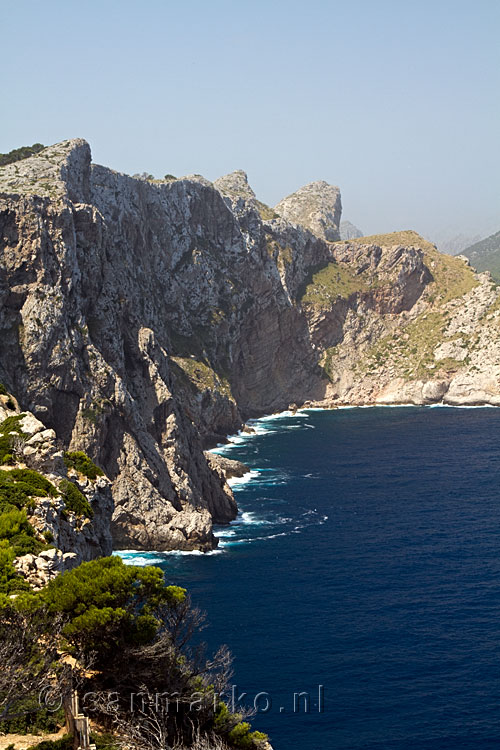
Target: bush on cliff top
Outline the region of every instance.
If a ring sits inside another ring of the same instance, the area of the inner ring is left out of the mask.
[[[74,451],[64,453],[64,462],[67,468],[71,468],[74,469],[89,479],[94,480],[99,476],[104,476],[104,471],[99,467],[82,451]]]
[[[36,471],[25,469],[14,469],[10,470],[0,470],[0,510],[7,505],[23,508],[31,505],[30,500],[34,497],[57,497],[59,493],[55,486],[48,480]]]
[[[36,143],[31,146],[25,146],[14,149],[7,153],[0,154],[0,167],[22,160],[42,151],[46,147],[40,143]]]
[[[36,538],[35,533],[33,528],[27,519],[26,511],[14,507],[3,510],[0,516],[0,540],[8,542],[8,544],[12,549],[15,557],[21,556],[27,554],[37,554],[46,546]]]
[[[92,518],[94,514],[92,508],[83,493],[70,481],[64,479],[59,483],[59,488],[64,498],[66,509],[73,512],[79,516],[84,516],[88,518]]]
[[[164,604],[174,605],[185,599],[185,590],[175,586],[165,586],[163,573],[159,568],[130,566],[124,564],[120,557],[113,556],[84,563],[52,580],[39,596],[50,612],[63,614],[70,620],[63,631],[70,644],[84,651],[96,651],[101,659],[114,658],[116,648],[147,643],[153,638],[160,624],[155,615],[157,609]]]

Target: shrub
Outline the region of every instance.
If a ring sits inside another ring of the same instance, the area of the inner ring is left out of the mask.
[[[93,510],[85,497],[75,484],[65,479],[60,482],[59,488],[64,498],[66,509],[73,512],[77,515],[89,518],[93,518]]]
[[[105,732],[100,734],[96,734],[92,733],[90,739],[91,743],[95,744],[97,750],[119,750],[119,745],[116,738],[110,733]]]
[[[8,417],[0,424],[0,464],[9,464],[13,463],[13,442],[14,436],[10,433],[17,433],[18,436],[22,438],[28,438],[27,434],[22,432],[21,425],[20,423],[25,414],[21,414]]]
[[[216,731],[227,738],[234,747],[249,749],[258,748],[260,744],[268,740],[268,736],[262,732],[256,731],[251,731],[250,723],[242,721],[242,715],[237,713],[233,714],[225,703],[221,702],[218,705],[214,720],[214,727]]]
[[[0,433],[7,434],[12,432],[16,432],[20,435],[25,435],[27,438],[27,434],[22,432],[20,421],[27,415],[24,413],[18,415],[14,415],[6,418],[0,425]]]
[[[7,540],[0,540],[0,594],[9,594],[22,589],[27,589],[28,585],[24,579],[18,575],[13,563],[15,557],[15,553]]]
[[[70,619],[63,631],[69,642],[88,651],[95,650],[102,654],[109,654],[125,644],[143,644],[151,641],[159,626],[159,622],[154,615],[157,608],[166,603],[175,603],[185,598],[185,590],[175,586],[165,586],[163,573],[159,568],[127,566],[119,557],[113,556],[84,563],[72,570],[65,572],[50,582],[40,595],[50,612],[63,614]]]
[[[27,469],[14,469],[6,473],[16,480],[25,484],[33,490],[37,490],[39,492],[33,492],[34,495],[56,497],[60,494],[55,486],[41,474],[33,470]],[[43,494],[39,494],[41,491]]]
[[[30,506],[32,497],[58,496],[58,492],[54,485],[41,475],[34,471],[26,469],[14,469],[9,471],[0,470],[0,505],[8,504],[21,508]]]
[[[0,381],[0,395],[8,395],[8,392],[4,385]]]
[[[73,735],[65,735],[61,738],[56,740],[45,740],[39,743],[28,748],[28,750],[73,750],[74,744]]]
[[[247,722],[240,722],[228,733],[227,738],[235,747],[242,748],[246,750],[250,750],[254,748],[258,748],[260,744],[268,739],[266,734],[258,731],[251,731],[251,725]]]
[[[36,143],[31,146],[25,146],[14,149],[5,154],[0,154],[0,166],[4,166],[29,157],[43,150],[46,147],[40,143]]]
[[[65,723],[64,710],[60,709],[54,712],[41,708],[39,702],[39,696],[29,697],[15,707],[20,713],[18,717],[0,722],[0,732],[3,734],[36,734],[42,732],[50,733],[58,731]],[[35,746],[38,748],[45,745],[54,743],[46,740]]]
[[[12,443],[10,435],[0,435],[0,465],[10,465],[14,463],[14,459],[12,451]]]
[[[94,480],[99,476],[103,476],[104,474],[103,470],[95,464],[93,462],[83,451],[75,451],[73,452],[66,452],[64,455],[64,460],[66,467],[74,469],[89,479]]]
[[[29,553],[34,554],[38,554],[44,547],[43,543],[37,539],[33,528],[27,519],[26,511],[15,508],[11,508],[3,511],[0,516],[0,540],[6,540],[13,551],[15,557],[21,556]]]

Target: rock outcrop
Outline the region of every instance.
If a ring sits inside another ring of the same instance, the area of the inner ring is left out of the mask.
[[[275,210],[282,217],[289,222],[303,226],[309,229],[317,236],[327,241],[333,242],[340,239],[339,228],[341,213],[342,209],[340,191],[338,187],[330,185],[324,181],[316,181],[308,184],[282,200],[276,205]]]
[[[487,274],[476,275],[463,259],[440,255],[435,247],[411,231],[339,242],[340,190],[323,182],[311,183],[270,209],[258,200],[241,170],[211,183],[199,177],[159,180],[137,179],[91,163],[89,144],[77,139],[44,150],[40,154],[0,169],[0,379],[65,448],[83,450],[104,469],[112,482],[114,509],[111,527],[116,548],[208,550],[216,545],[212,524],[230,522],[238,511],[223,468],[203,450],[240,427],[247,418],[299,404],[464,402],[497,404],[499,396],[498,293]]]

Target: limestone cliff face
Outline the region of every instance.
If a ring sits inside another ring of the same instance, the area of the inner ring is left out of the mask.
[[[85,450],[111,478],[114,504],[112,527],[115,547],[143,549],[210,549],[216,544],[211,525],[234,519],[237,508],[222,469],[204,455],[203,448],[240,427],[247,417],[287,408],[290,403],[367,403],[389,399],[421,401],[445,399],[496,403],[499,391],[495,378],[500,356],[496,346],[497,295],[488,277],[475,275],[462,259],[444,258],[414,233],[337,242],[341,208],[339,190],[324,183],[313,183],[271,209],[258,201],[242,171],[210,183],[199,176],[161,181],[138,180],[91,163],[89,144],[77,139],[45,149],[39,155],[0,169],[0,378],[17,396],[21,404],[53,431],[65,447]]]

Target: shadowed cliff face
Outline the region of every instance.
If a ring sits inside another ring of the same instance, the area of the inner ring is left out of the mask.
[[[84,449],[112,478],[115,507],[112,524],[115,547],[145,549],[211,549],[215,544],[211,525],[235,518],[236,506],[222,470],[202,453],[206,445],[239,428],[245,418],[286,408],[291,402],[369,402],[377,391],[370,362],[377,343],[410,325],[435,304],[429,290],[445,281],[436,249],[423,247],[415,234],[329,243],[321,237],[338,237],[340,198],[339,190],[326,185],[324,213],[319,182],[285,200],[276,209],[295,211],[293,225],[257,200],[242,171],[211,183],[198,177],[167,181],[143,181],[91,164],[89,144],[78,139],[53,146],[34,157],[0,169],[0,380],[71,449]],[[397,363],[377,374],[384,388],[393,378],[406,377]],[[441,398],[443,376],[440,370],[423,379],[439,382],[428,390]],[[450,258],[455,264],[445,279],[463,276],[463,262]],[[481,304],[493,304],[487,291]],[[319,237],[305,227],[318,226]],[[422,368],[407,376],[415,381]],[[357,366],[365,358],[365,370]]]

